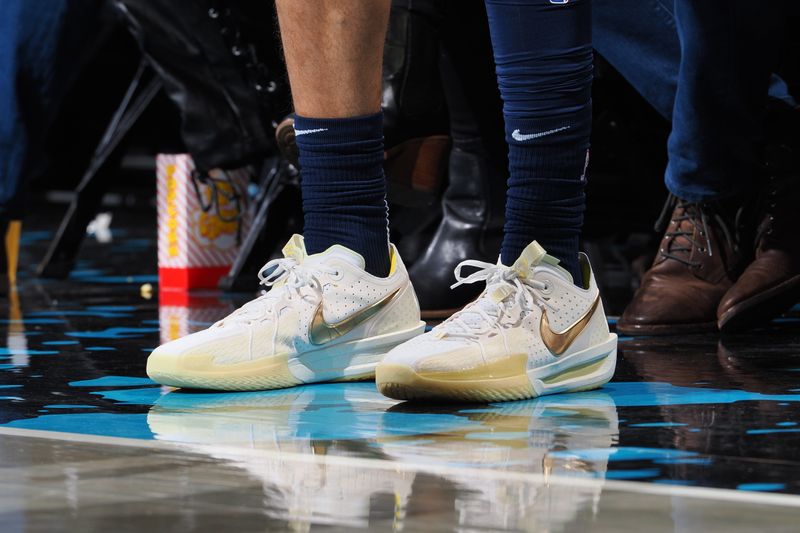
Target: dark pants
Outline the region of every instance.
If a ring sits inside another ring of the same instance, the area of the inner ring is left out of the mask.
[[[668,189],[678,197],[692,201],[725,197],[745,191],[753,185],[758,163],[758,146],[761,139],[768,88],[772,97],[792,103],[783,83],[771,74],[778,60],[787,5],[784,1],[752,2],[737,0],[594,0],[593,20],[594,46],[664,117],[673,121],[668,146],[669,162],[665,178]]]
[[[76,70],[74,62],[69,60],[76,44],[82,42],[85,26],[91,23],[91,15],[98,7],[97,0],[1,0],[0,5],[0,218],[20,218],[23,210],[23,184],[43,166],[44,153],[43,146],[45,135],[53,120],[58,106]]]

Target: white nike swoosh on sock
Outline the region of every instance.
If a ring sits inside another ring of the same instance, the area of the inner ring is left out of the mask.
[[[518,128],[512,132],[512,138],[517,141],[524,141],[542,137],[555,133],[566,130],[572,127],[568,125],[569,126],[565,126],[541,132],[529,134],[522,134]]]
[[[317,128],[319,129],[299,130],[295,129],[295,135],[297,136],[304,135],[321,132],[328,131],[328,129],[326,128]]]

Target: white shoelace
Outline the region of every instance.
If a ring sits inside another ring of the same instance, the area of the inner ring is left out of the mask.
[[[474,339],[498,327],[502,318],[507,315],[516,321],[526,312],[537,306],[541,308],[555,309],[541,292],[549,289],[546,283],[521,276],[515,268],[474,260],[467,260],[458,264],[454,272],[457,282],[450,287],[452,288],[481,281],[486,281],[487,289],[483,296],[476,301],[454,315],[436,328],[443,335]],[[499,290],[505,290],[509,292],[497,302],[490,296]],[[465,266],[479,269],[475,272],[465,277],[460,273]],[[510,311],[516,303],[521,312],[513,317]]]
[[[230,321],[247,324],[251,324],[255,321],[270,316],[273,311],[275,302],[279,296],[286,294],[288,301],[295,297],[302,298],[301,289],[306,287],[315,290],[321,298],[323,285],[320,279],[320,274],[338,275],[338,271],[334,268],[319,264],[309,266],[299,263],[293,258],[282,258],[268,261],[258,272],[259,284],[269,288],[280,282],[285,282],[278,289],[287,289],[279,294],[274,290],[267,291],[257,298],[238,309],[217,324],[221,324],[225,321]]]

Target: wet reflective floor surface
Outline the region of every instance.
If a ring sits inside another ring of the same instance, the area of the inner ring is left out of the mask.
[[[734,337],[620,338],[618,374],[603,390],[490,405],[408,405],[382,397],[371,383],[324,384],[277,391],[249,393],[186,392],[160,387],[144,376],[145,358],[158,343],[205,327],[238,306],[247,296],[226,297],[216,293],[195,294],[188,302],[160,302],[157,291],[142,290],[143,283],[156,286],[154,239],[118,231],[112,244],[88,243],[69,281],[39,281],[25,275],[18,293],[3,301],[0,311],[0,519],[1,531],[133,529],[270,531],[274,530],[537,531],[643,531],[708,531],[799,530],[800,512],[800,307],[761,330]],[[26,231],[22,258],[31,264],[50,233]]]

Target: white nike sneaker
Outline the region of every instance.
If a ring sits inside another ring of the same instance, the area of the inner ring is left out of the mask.
[[[583,275],[583,288],[575,286],[569,273],[537,243],[533,241],[511,267],[476,261],[463,261],[455,270],[457,285],[486,280],[487,287],[478,299],[429,332],[399,346],[390,352],[376,370],[376,385],[385,396],[397,399],[433,398],[469,401],[519,400],[547,394],[588,390],[600,387],[612,378],[616,363],[617,335],[610,333],[597,287],[587,257],[582,253],[580,258]],[[465,278],[461,276],[462,267],[475,267],[481,269]]]
[[[259,274],[262,284],[272,289],[207,329],[162,345],[151,354],[147,363],[147,373],[155,382],[177,387],[243,391],[281,388],[306,383],[340,380],[372,379],[375,366],[391,348],[424,332],[417,299],[405,268],[394,245],[390,247],[391,261],[390,274],[385,278],[376,277],[364,271],[364,259],[358,254],[338,244],[319,254],[307,255],[302,237],[296,234],[283,249],[284,258],[268,262]]]

